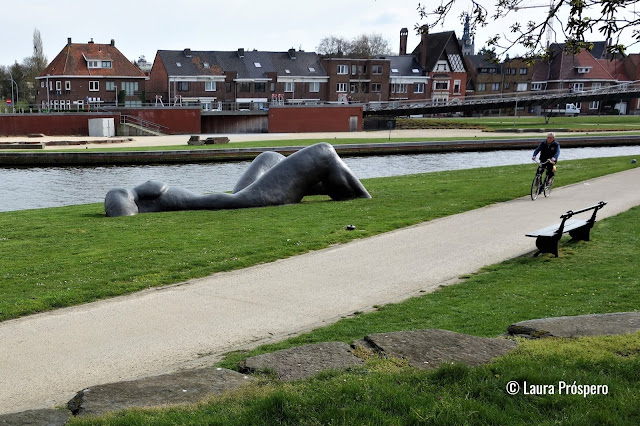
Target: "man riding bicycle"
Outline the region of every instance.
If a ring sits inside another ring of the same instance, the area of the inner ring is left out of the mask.
[[[532,160],[535,160],[537,154],[540,153],[540,162],[543,163],[548,160],[551,160],[546,164],[547,174],[547,185],[550,183],[554,175],[554,167],[557,162],[560,152],[560,145],[555,139],[555,133],[549,132],[547,136],[546,140],[540,143],[533,153]]]

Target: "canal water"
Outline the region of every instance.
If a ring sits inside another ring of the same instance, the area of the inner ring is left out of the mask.
[[[115,187],[132,188],[148,180],[158,180],[173,186],[179,186],[197,193],[223,192],[231,190],[250,162],[221,163],[100,167],[0,168],[0,212],[90,203],[102,202],[107,191]],[[500,151],[354,157],[343,157],[344,161],[360,179],[439,171],[531,163],[531,150],[506,150]],[[627,147],[563,148],[561,154],[561,160],[632,155],[640,155],[640,146],[625,146]]]

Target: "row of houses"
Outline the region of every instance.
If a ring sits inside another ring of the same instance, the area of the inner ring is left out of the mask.
[[[113,39],[109,44],[75,43],[69,38],[65,46],[38,78],[37,103],[43,108],[66,110],[84,109],[93,105],[117,105],[137,107],[151,103],[156,106],[177,105],[199,105],[205,110],[241,109],[254,110],[265,109],[274,104],[363,103],[402,101],[426,101],[434,103],[445,103],[471,96],[495,96],[509,92],[567,88],[573,90],[584,90],[640,79],[640,62],[637,54],[611,60],[605,58],[605,44],[596,43],[591,51],[584,50],[575,55],[566,55],[558,44],[550,60],[540,60],[530,64],[520,58],[508,59],[500,64],[487,61],[483,55],[474,55],[466,28],[462,40],[458,40],[454,31],[429,34],[423,31],[419,44],[412,52],[407,51],[408,30],[404,27],[400,32],[399,55],[362,59],[342,57],[322,57],[313,52],[290,49],[285,52],[268,52],[240,49],[231,51],[158,50],[150,70],[144,71],[130,61],[117,49]],[[640,109],[636,99],[628,111]],[[588,109],[599,112],[601,106],[593,104]]]

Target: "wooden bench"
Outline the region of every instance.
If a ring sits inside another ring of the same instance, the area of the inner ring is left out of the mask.
[[[538,251],[534,257],[542,253],[551,253],[558,257],[558,243],[564,233],[568,232],[573,239],[580,240],[589,241],[590,237],[590,231],[595,222],[596,215],[598,210],[604,207],[607,203],[602,201],[593,206],[576,211],[570,211],[560,216],[562,220],[561,223],[544,228],[525,235],[529,237],[536,237],[536,244]],[[586,220],[571,219],[573,215],[592,210],[593,210],[592,217]]]

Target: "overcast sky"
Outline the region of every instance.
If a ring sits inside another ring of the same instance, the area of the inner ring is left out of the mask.
[[[37,28],[41,34],[45,54],[49,62],[61,51],[70,36],[74,42],[85,43],[91,39],[98,43],[108,43],[115,38],[116,47],[131,60],[143,55],[151,62],[157,50],[180,50],[188,47],[194,50],[235,50],[240,47],[265,51],[283,51],[293,48],[314,52],[322,38],[333,35],[350,39],[358,35],[376,33],[388,40],[393,51],[398,52],[400,28],[405,27],[409,29],[408,47],[410,52],[420,41],[414,30],[415,23],[421,23],[417,12],[418,0],[325,0],[313,2],[294,0],[249,1],[187,0],[176,1],[158,0],[112,0],[105,2],[70,0],[10,0],[2,4],[2,29],[0,33],[0,65],[9,65],[16,61],[20,62],[33,53],[33,31]],[[445,26],[436,28],[434,32],[452,30],[461,38],[463,29],[458,16],[469,7],[470,1],[458,0],[458,8],[450,15]],[[498,22],[478,31],[476,38],[476,51],[493,35],[508,28],[509,22]],[[523,22],[544,15],[546,7],[522,10],[517,18]],[[549,0],[531,0],[530,5],[547,5]],[[438,0],[422,0],[432,8],[438,4]],[[603,39],[594,33],[593,41]]]

